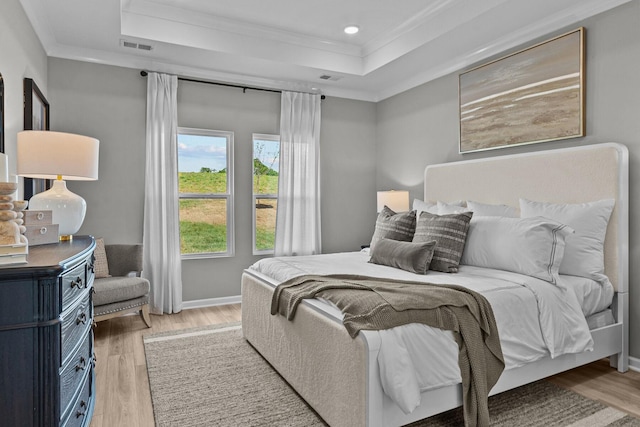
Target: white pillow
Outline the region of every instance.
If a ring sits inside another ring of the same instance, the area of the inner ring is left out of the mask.
[[[437,214],[440,215],[456,214],[464,212],[469,212],[469,209],[465,206],[464,201],[459,201],[448,203],[437,201]]]
[[[412,208],[416,211],[416,218],[419,218],[420,214],[422,211],[426,211],[433,214],[437,214],[437,204],[435,203],[423,201],[418,199],[414,199]]]
[[[474,216],[493,216],[514,217],[514,218],[519,216],[516,208],[514,207],[502,204],[487,204],[468,200],[466,203],[467,208],[471,211],[474,212]]]
[[[437,215],[441,215],[457,213],[468,211],[465,207],[465,201],[458,201],[447,203],[441,201],[437,201],[436,203],[424,201],[418,199],[414,199],[413,204],[413,208],[416,212],[416,218],[420,218],[420,213],[424,211]]]
[[[542,279],[555,285],[559,285],[558,271],[563,258],[566,237],[574,231],[564,224],[543,217],[515,218],[490,216],[476,217],[475,215],[470,225],[464,250],[460,263],[462,264],[510,271]]]
[[[520,199],[521,217],[543,216],[566,224],[575,230],[575,234],[568,238],[563,261],[560,267],[560,274],[564,274],[590,278],[602,284],[607,284],[609,280],[604,273],[604,241],[608,223],[616,200],[608,199],[588,203],[572,204],[557,204]]]

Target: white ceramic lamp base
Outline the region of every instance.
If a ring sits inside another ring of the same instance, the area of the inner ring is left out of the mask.
[[[52,222],[59,225],[59,235],[62,240],[67,240],[81,228],[86,212],[86,203],[84,199],[78,195],[68,190],[65,181],[56,179],[53,182],[52,188],[44,192],[39,193],[31,197],[29,201],[29,210],[52,210]]]

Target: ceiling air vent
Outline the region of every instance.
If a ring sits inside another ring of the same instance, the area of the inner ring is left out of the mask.
[[[341,79],[341,77],[337,76],[333,76],[325,74],[319,76],[320,79],[328,81],[337,81]]]
[[[120,40],[121,44],[121,46],[128,48],[137,49],[147,51],[151,51],[153,48],[153,46],[145,44],[138,43],[125,40]]]

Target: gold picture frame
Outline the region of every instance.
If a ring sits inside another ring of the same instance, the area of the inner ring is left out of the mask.
[[[459,74],[459,152],[465,153],[579,137],[585,136],[584,105],[584,27],[572,31]]]

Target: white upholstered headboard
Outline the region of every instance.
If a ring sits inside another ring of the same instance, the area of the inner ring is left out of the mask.
[[[612,142],[572,148],[560,149],[432,165],[425,169],[424,201],[437,201],[471,200],[486,203],[519,206],[519,198],[557,203],[583,203],[612,197],[616,202],[607,230],[605,242],[605,271],[615,289],[620,292],[628,292],[628,149],[623,145]]]

